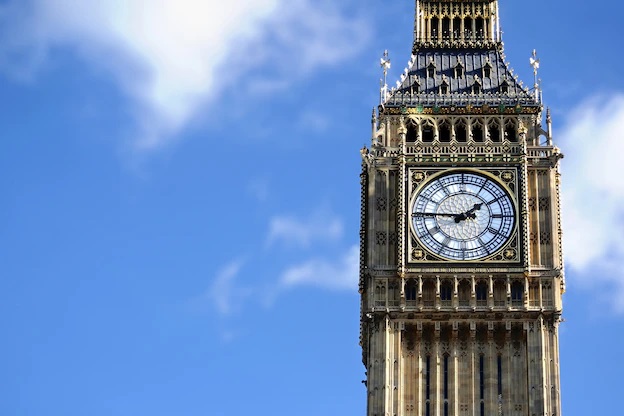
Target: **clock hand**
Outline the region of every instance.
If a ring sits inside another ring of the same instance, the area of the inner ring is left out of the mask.
[[[471,219],[476,219],[476,215],[475,212],[476,210],[480,210],[483,204],[484,203],[476,203],[478,204],[474,204],[473,208],[470,209],[464,213],[460,214],[458,214],[455,218],[455,222],[458,223],[462,221],[470,218]]]
[[[484,203],[477,203],[479,204],[474,204],[473,208],[472,208],[465,213],[467,214],[475,214],[473,213],[477,210],[480,210],[483,204]]]
[[[443,213],[431,213],[419,212],[415,212],[411,214],[413,215],[412,216],[434,217],[436,216],[449,217],[455,217],[459,214]]]

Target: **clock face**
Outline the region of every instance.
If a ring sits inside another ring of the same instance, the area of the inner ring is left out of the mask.
[[[497,252],[511,236],[515,225],[515,209],[510,195],[496,182],[484,175],[471,172],[457,172],[438,176],[424,185],[415,197],[412,206],[412,219],[413,231],[425,248],[443,258],[460,261],[481,259]]]

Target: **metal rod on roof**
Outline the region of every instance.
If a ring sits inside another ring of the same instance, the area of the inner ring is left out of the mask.
[[[391,62],[389,58],[388,50],[385,50],[383,56],[380,61],[380,65],[383,71],[383,78],[380,93],[380,104],[383,105],[387,98],[388,87],[387,84],[387,74],[388,70],[391,66]]]
[[[535,48],[530,59],[530,63],[533,68],[534,78],[534,90],[536,102],[537,101],[541,103],[541,101],[540,86],[538,82],[538,71],[540,63],[540,61],[537,57],[537,54]]]

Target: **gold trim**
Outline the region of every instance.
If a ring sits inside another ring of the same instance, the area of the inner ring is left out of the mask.
[[[500,263],[519,263],[521,250],[519,239],[519,230],[520,214],[518,206],[518,174],[513,168],[483,168],[479,169],[466,167],[450,169],[430,168],[419,168],[409,167],[408,171],[409,184],[411,188],[406,215],[409,217],[410,240],[407,249],[409,253],[409,263],[420,262],[467,263],[489,262]],[[413,221],[410,216],[417,197],[426,186],[441,176],[454,174],[462,172],[471,172],[485,177],[498,185],[510,198],[514,211],[514,224],[509,237],[498,250],[484,257],[471,260],[460,260],[450,259],[433,252],[419,239],[414,229]],[[503,181],[499,176],[510,173],[514,177],[508,181]],[[509,250],[514,251],[514,255],[507,257],[503,252]],[[417,174],[419,178],[425,176],[422,180],[416,183],[412,181]],[[491,172],[500,172],[498,176]],[[420,254],[423,250],[426,254]]]

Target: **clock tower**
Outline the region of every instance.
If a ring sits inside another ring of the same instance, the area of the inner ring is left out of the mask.
[[[536,79],[531,89],[524,87],[506,61],[501,38],[498,0],[416,0],[412,56],[395,87],[389,89],[384,81],[390,62],[386,53],[381,63],[384,70],[379,107],[372,114],[372,146],[362,149],[360,278],[362,359],[366,370],[367,416],[559,416],[561,412],[558,333],[564,288],[559,199],[559,149],[553,145],[549,110],[544,110],[537,74],[539,63],[534,51],[531,61]]]

